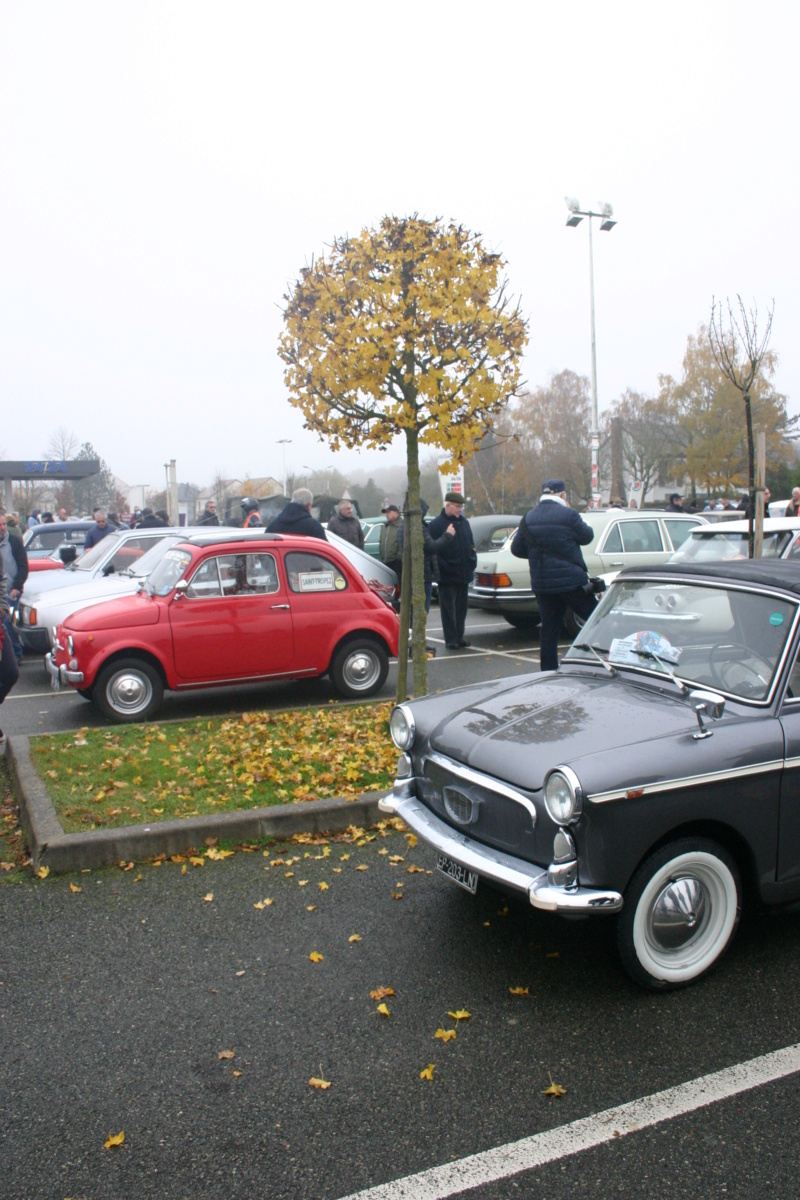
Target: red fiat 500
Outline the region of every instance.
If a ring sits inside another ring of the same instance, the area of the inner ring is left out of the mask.
[[[161,703],[165,689],[186,690],[250,682],[329,675],[338,694],[349,698],[366,697],[381,689],[387,677],[389,656],[398,654],[399,620],[389,603],[377,596],[336,547],[314,538],[245,533],[220,535],[210,530],[171,547],[137,594],[81,609],[57,627],[53,651],[45,659],[54,689],[67,683],[89,699],[113,722],[128,722],[150,718]]]

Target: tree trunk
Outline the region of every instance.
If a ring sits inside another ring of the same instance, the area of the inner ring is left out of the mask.
[[[398,669],[397,703],[407,698],[407,651],[410,610],[413,605],[412,657],[413,667],[413,693],[418,697],[427,694],[427,667],[425,594],[424,581],[424,547],[420,498],[420,476],[418,431],[406,428],[408,489],[405,515],[404,558],[401,597],[400,643]]]
[[[755,517],[755,480],[754,457],[754,440],[752,418],[751,400],[749,390],[743,390],[743,398],[745,407],[748,455],[748,484],[749,506],[748,535],[748,557],[753,559],[755,546],[755,533],[754,529]]]

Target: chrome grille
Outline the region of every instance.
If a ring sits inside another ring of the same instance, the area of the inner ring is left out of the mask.
[[[446,811],[454,822],[466,825],[472,823],[474,810],[473,799],[463,791],[447,785],[443,790],[443,800]]]

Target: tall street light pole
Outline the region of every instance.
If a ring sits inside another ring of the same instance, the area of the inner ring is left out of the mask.
[[[572,198],[565,198],[570,214],[566,225],[575,229],[584,217],[589,218],[589,248],[591,363],[592,408],[591,459],[593,507],[598,507],[600,501],[598,467],[599,433],[599,422],[597,388],[595,318],[592,217],[601,220],[600,231],[610,231],[617,222],[613,218],[613,209],[610,203],[603,202],[599,204],[599,211],[582,210],[578,201]]]
[[[283,493],[286,497],[287,483],[286,460],[286,453],[285,448],[286,444],[291,444],[292,439],[279,439],[275,444],[281,444],[283,451]]]

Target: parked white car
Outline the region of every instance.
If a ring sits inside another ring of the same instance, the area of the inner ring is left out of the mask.
[[[737,520],[694,530],[670,561],[683,563],[721,561],[748,558],[749,523],[745,520]],[[800,518],[764,518],[763,527],[762,558],[800,559]]]
[[[668,561],[695,528],[704,527],[706,523],[700,514],[679,514],[668,512],[611,509],[581,513],[582,518],[596,531],[593,542],[581,548],[590,578],[617,571],[626,566],[656,566]],[[500,615],[513,627],[529,630],[539,627],[538,607],[530,585],[529,560],[515,557],[509,550],[513,534],[499,550],[479,554],[473,583],[469,587],[468,606]],[[569,612],[567,628],[574,635],[577,628]]]

